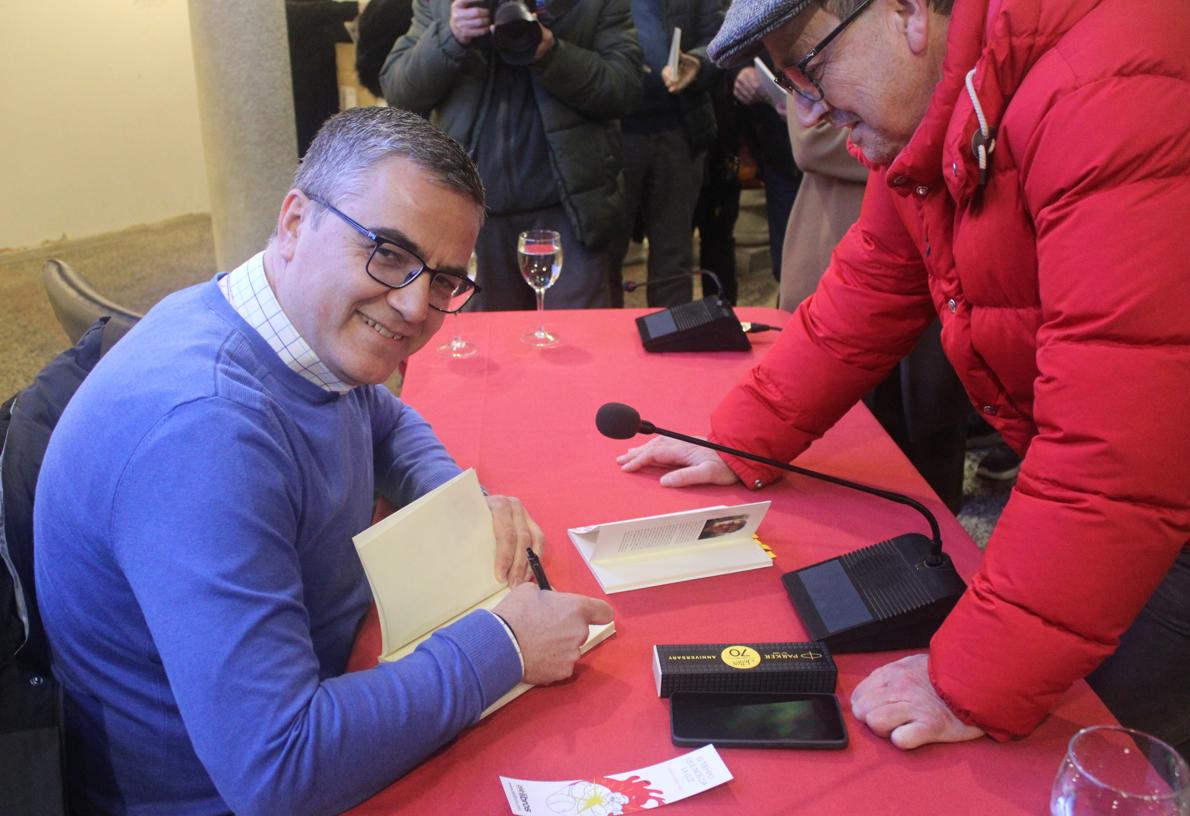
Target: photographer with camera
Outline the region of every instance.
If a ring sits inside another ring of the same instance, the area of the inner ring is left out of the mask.
[[[609,242],[623,230],[622,155],[619,120],[637,105],[641,92],[641,57],[627,0],[486,0],[415,0],[412,28],[396,42],[380,75],[387,103],[431,116],[434,122],[466,147],[478,166],[487,192],[488,216],[476,244],[481,292],[474,299],[476,309],[533,309],[534,295],[521,279],[516,263],[516,237],[526,229],[550,229],[560,231],[565,254],[564,272],[549,292],[552,309],[608,306]]]

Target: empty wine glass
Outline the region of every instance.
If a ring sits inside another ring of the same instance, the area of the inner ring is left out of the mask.
[[[438,352],[452,358],[460,359],[470,357],[477,353],[478,347],[474,344],[464,339],[458,329],[460,313],[455,313],[452,319],[455,330],[454,336],[449,341],[438,346]],[[472,281],[476,281],[477,267],[477,256],[473,251],[467,266],[467,275]]]
[[[1072,737],[1054,783],[1051,799],[1051,816],[1190,816],[1190,769],[1177,751],[1161,740],[1138,731],[1116,726],[1094,726],[1081,730]]]
[[[552,347],[559,343],[558,337],[547,330],[544,323],[544,297],[546,289],[553,285],[559,276],[563,258],[560,233],[550,230],[528,230],[518,235],[518,265],[523,278],[536,294],[539,325],[537,329],[522,336],[522,341],[536,347]]]

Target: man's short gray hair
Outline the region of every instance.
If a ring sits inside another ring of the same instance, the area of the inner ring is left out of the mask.
[[[292,187],[334,204],[357,195],[369,170],[378,163],[392,157],[408,159],[430,174],[437,182],[470,197],[482,211],[485,200],[485,191],[476,167],[463,148],[452,138],[420,116],[397,108],[376,106],[350,109],[329,118],[320,129],[295,173]],[[317,221],[323,214],[320,207],[313,217]]]

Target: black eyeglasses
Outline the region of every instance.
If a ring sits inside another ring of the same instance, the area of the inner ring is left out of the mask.
[[[391,289],[401,289],[413,283],[425,272],[430,274],[429,305],[436,310],[445,313],[455,313],[462,309],[475,293],[480,292],[480,287],[464,275],[432,269],[412,250],[363,226],[320,197],[306,193],[307,197],[333,213],[359,233],[375,244],[365,265],[365,272],[375,281]]]
[[[786,69],[780,69],[774,73],[774,82],[787,94],[796,95],[811,103],[819,102],[825,98],[825,94],[819,82],[811,77],[806,70],[810,61],[824,49],[871,4],[872,0],[864,0],[816,45],[805,54],[794,66],[798,78],[792,80],[786,73]]]

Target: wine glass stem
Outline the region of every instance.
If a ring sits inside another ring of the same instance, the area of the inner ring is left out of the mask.
[[[546,332],[544,321],[544,303],[545,289],[535,289],[537,302],[537,309],[539,317],[539,324],[538,335],[543,336]]]

